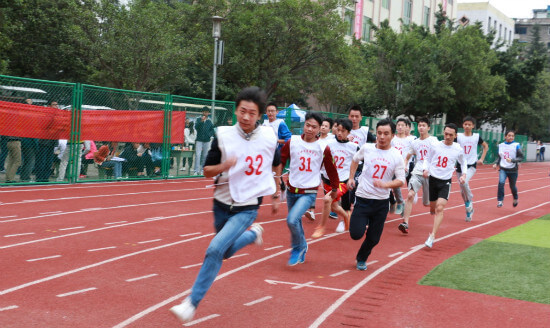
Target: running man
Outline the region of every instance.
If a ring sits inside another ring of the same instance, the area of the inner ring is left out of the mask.
[[[423,176],[423,164],[432,145],[439,142],[436,137],[430,136],[429,132],[430,128],[430,120],[424,117],[420,117],[417,121],[418,129],[420,137],[411,142],[411,148],[405,159],[405,163],[408,163],[411,157],[415,156],[415,163],[414,168],[411,173],[411,177],[408,184],[408,193],[403,214],[403,221],[397,228],[406,235],[409,231],[409,222],[413,204],[421,188],[422,190],[422,200],[424,206],[429,206],[429,188],[428,179]]]
[[[397,133],[392,140],[391,145],[398,150],[404,159],[406,158],[411,148],[411,143],[416,137],[410,135],[411,123],[409,119],[405,118],[400,118],[397,120],[396,127]],[[389,211],[399,215],[403,214],[404,206],[404,202],[402,194],[400,188],[395,188],[393,192],[396,202],[394,211],[391,210]],[[409,165],[410,157],[405,164],[405,169],[407,173],[409,170]]]
[[[350,237],[357,241],[367,234],[356,256],[356,270],[367,270],[366,262],[374,247],[379,243],[389,209],[389,190],[400,187],[405,183],[404,161],[400,153],[391,146],[391,141],[395,134],[395,124],[389,119],[383,119],[377,123],[376,132],[376,144],[364,144],[354,156],[350,170],[350,177],[353,177],[357,170],[360,161],[364,162],[365,168],[359,179],[354,207],[350,221]],[[348,179],[348,188],[353,189],[356,183],[354,179]]]
[[[321,167],[324,166],[330,180],[332,200],[336,198],[339,184],[338,173],[332,161],[332,156],[329,146],[323,148],[317,137],[324,119],[320,113],[310,112],[305,117],[304,132],[302,136],[293,135],[281,150],[281,158],[280,171],[290,159],[290,169],[287,193],[287,205],[288,209],[287,224],[291,234],[291,251],[288,265],[292,266],[304,262],[308,248],[301,219],[304,214],[310,207],[315,200],[321,180],[320,175]]]
[[[456,124],[452,123],[447,123],[444,129],[444,140],[432,145],[428,152],[428,156],[423,164],[423,174],[424,178],[429,178],[429,190],[430,212],[434,217],[434,223],[432,231],[424,244],[431,249],[438,230],[443,220],[443,214],[445,206],[448,201],[451,189],[451,182],[456,163],[458,163],[462,166],[463,172],[466,172],[466,163],[463,149],[459,144],[454,142],[458,131]],[[459,179],[460,184],[463,184],[466,176],[462,175]]]
[[[458,179],[463,175],[465,175],[465,183],[460,185],[461,194],[465,204],[466,214],[465,222],[470,222],[473,217],[474,209],[472,201],[473,199],[473,194],[470,188],[469,183],[470,179],[474,176],[478,164],[483,165],[488,149],[488,145],[481,137],[478,133],[473,133],[472,131],[475,126],[475,118],[468,116],[463,119],[463,125],[464,133],[458,133],[457,140],[458,144],[463,148],[467,165],[467,170],[464,174],[460,166],[456,169]],[[478,159],[478,144],[483,147],[482,157]]]
[[[508,178],[509,184],[513,197],[513,207],[518,206],[518,192],[516,187],[516,183],[518,175],[518,165],[523,159],[523,155],[520,144],[514,141],[515,137],[515,131],[509,130],[505,136],[505,142],[499,144],[498,151],[498,156],[493,167],[495,169],[499,169],[499,180],[497,196],[497,207],[499,208],[503,206],[504,192],[504,185],[507,177]]]
[[[351,208],[351,204],[349,200],[349,195],[347,186],[347,182],[350,176],[350,168],[353,156],[359,149],[357,145],[349,141],[348,136],[353,125],[349,119],[336,119],[337,129],[337,138],[330,141],[327,146],[330,148],[333,160],[337,170],[340,183],[337,193],[337,196],[334,200],[329,193],[331,190],[330,181],[327,176],[326,172],[323,172],[322,177],[325,192],[323,213],[321,221],[313,233],[312,238],[318,238],[324,235],[326,223],[328,219],[331,210],[344,220],[338,224],[337,232],[344,232],[349,229],[349,212]],[[341,200],[341,205],[337,202]],[[341,231],[339,226],[342,225]]]
[[[184,322],[192,319],[196,309],[215,279],[221,267],[223,260],[229,258],[242,248],[252,243],[262,244],[263,228],[258,224],[253,224],[263,197],[272,194],[273,212],[277,211],[279,200],[279,189],[273,178],[273,171],[276,176],[280,175],[279,167],[280,157],[277,151],[277,140],[270,127],[259,126],[259,121],[265,109],[265,93],[256,87],[250,87],[242,90],[236,97],[236,115],[238,124],[231,126],[220,126],[205,161],[204,174],[207,178],[217,176],[213,209],[216,234],[206,251],[204,261],[189,296],[180,304],[169,309],[177,318]]]

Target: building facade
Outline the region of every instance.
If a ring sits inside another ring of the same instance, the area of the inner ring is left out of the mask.
[[[457,15],[458,17],[458,22],[463,25],[475,24],[477,22],[482,23],[484,33],[489,34],[492,30],[495,34],[495,45],[500,42],[503,42],[503,47],[500,49],[504,51],[513,43],[514,37],[515,22],[513,18],[508,17],[488,2],[477,2],[475,3],[459,3]]]
[[[521,43],[530,43],[533,37],[532,34],[533,28],[535,25],[539,25],[540,37],[540,41],[544,43],[550,52],[550,5],[545,9],[537,9],[533,10],[533,18],[529,19],[517,19],[515,23],[515,38]]]

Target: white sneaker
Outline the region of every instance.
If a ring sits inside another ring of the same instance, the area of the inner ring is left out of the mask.
[[[256,238],[254,241],[255,244],[260,246],[263,244],[263,240],[262,235],[264,230],[262,226],[260,224],[256,223],[255,223],[251,226],[250,230],[254,232],[256,234]]]
[[[338,233],[341,233],[345,231],[345,225],[343,221],[340,221],[336,229],[337,234]]]
[[[430,233],[428,238],[425,243],[425,247],[426,246],[430,248],[432,248],[434,240],[434,238],[432,234]]]
[[[170,312],[180,320],[183,322],[186,322],[191,321],[195,313],[196,308],[192,304],[189,297],[182,302],[182,303],[171,308],[170,307]]]
[[[315,215],[314,211],[310,210],[312,211],[306,211],[304,215],[305,215],[305,217],[309,219],[311,221],[315,221]]]

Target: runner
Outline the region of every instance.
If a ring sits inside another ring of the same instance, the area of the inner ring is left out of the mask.
[[[464,171],[466,171],[466,164],[463,150],[458,143],[454,143],[458,130],[457,126],[453,123],[447,123],[444,129],[444,140],[435,144],[429,149],[427,157],[423,164],[423,174],[424,178],[429,178],[429,190],[430,212],[434,217],[434,223],[432,231],[425,243],[427,247],[431,248],[435,239],[436,234],[443,219],[444,209],[450,195],[452,175],[457,162],[461,165]],[[464,175],[459,178],[461,185],[466,180]]]
[[[242,90],[236,97],[236,114],[238,125],[218,127],[217,134],[208,153],[203,174],[208,178],[217,176],[213,210],[216,234],[206,251],[204,261],[189,296],[180,304],[169,309],[179,319],[185,322],[192,319],[196,309],[215,279],[221,267],[223,260],[229,258],[246,245],[253,243],[261,244],[263,229],[259,224],[252,224],[256,218],[258,209],[262,201],[262,196],[272,195],[273,213],[277,211],[279,200],[279,189],[273,178],[273,170],[276,176],[280,175],[280,158],[277,149],[277,140],[270,127],[259,126],[259,120],[264,111],[265,101],[265,93],[256,87],[249,87]]]
[[[508,178],[510,187],[513,197],[513,207],[518,206],[518,194],[516,186],[516,183],[518,175],[518,165],[523,159],[523,155],[520,144],[514,141],[516,132],[511,130],[506,133],[505,142],[499,144],[498,151],[498,156],[493,167],[495,169],[499,169],[499,180],[497,198],[497,207],[503,207],[504,191],[504,185],[507,177]]]
[[[358,150],[358,145],[349,141],[348,136],[353,125],[349,119],[336,119],[337,129],[337,138],[330,141],[327,146],[330,148],[331,154],[338,173],[340,184],[336,198],[332,199],[330,194],[331,188],[326,172],[323,172],[322,177],[325,192],[323,213],[321,221],[313,233],[312,238],[318,238],[324,235],[326,223],[331,209],[344,221],[344,231],[349,229],[349,213],[351,206],[349,199],[349,195],[347,187],[347,182],[349,178],[350,168],[353,156]],[[341,200],[342,206],[337,202]]]
[[[475,173],[478,164],[482,165],[488,150],[488,145],[481,137],[478,133],[473,133],[472,130],[475,126],[475,118],[468,116],[463,119],[463,125],[464,133],[458,133],[457,140],[458,144],[463,148],[467,165],[467,170],[464,174],[459,165],[456,170],[458,179],[465,174],[465,180],[464,184],[460,184],[461,195],[465,203],[466,215],[465,221],[470,222],[473,217],[474,209],[472,201],[473,199],[473,194],[469,186],[469,182]],[[478,159],[478,144],[483,147],[482,157]]]
[[[334,123],[333,118],[324,117],[323,122],[321,126],[320,131],[319,141],[323,148],[330,142],[335,139],[335,134],[331,133],[331,129]],[[315,201],[312,205],[305,213],[305,217],[312,221],[316,220],[315,219],[315,212],[314,214],[315,206]],[[321,168],[321,174],[325,172],[324,168]]]
[[[358,240],[366,236],[356,256],[356,269],[361,270],[367,270],[366,262],[372,250],[379,242],[389,209],[389,190],[403,185],[405,181],[404,161],[398,151],[390,145],[395,132],[395,125],[390,119],[383,119],[377,123],[376,131],[377,137],[376,144],[364,144],[354,156],[350,171],[350,177],[354,176],[358,168],[360,160],[364,162],[365,169],[361,175],[356,194],[356,199],[350,222],[350,235],[352,239]],[[354,179],[349,179],[348,186],[352,190],[356,184]]]
[[[292,266],[304,262],[306,253],[308,249],[301,220],[302,216],[315,200],[321,180],[319,173],[323,165],[329,177],[331,188],[331,198],[336,199],[339,184],[338,173],[332,161],[330,147],[323,148],[317,137],[323,118],[321,114],[314,112],[310,112],[305,116],[304,133],[301,137],[294,135],[281,149],[281,170],[285,165],[287,160],[290,160],[290,169],[287,193],[287,203],[288,211],[287,222],[291,235],[291,251],[288,265]]]
[[[400,118],[397,120],[396,127],[397,133],[392,140],[391,145],[398,150],[404,159],[406,158],[411,148],[411,143],[416,137],[410,135],[411,126],[411,122],[406,118]],[[393,212],[399,215],[403,214],[404,206],[404,202],[400,187],[392,190],[394,195],[396,203],[390,205],[393,205],[389,212]],[[406,172],[410,171],[409,170],[409,164],[410,158],[406,161],[405,166]]]
[[[406,235],[409,231],[409,221],[413,205],[420,189],[422,188],[422,198],[424,206],[429,206],[429,188],[428,179],[423,177],[423,163],[432,144],[438,143],[438,138],[429,135],[430,125],[430,120],[424,117],[419,117],[417,122],[420,138],[416,139],[411,142],[411,148],[405,159],[406,164],[413,155],[415,159],[414,168],[411,173],[411,177],[408,183],[408,193],[404,208],[403,221],[397,228]]]

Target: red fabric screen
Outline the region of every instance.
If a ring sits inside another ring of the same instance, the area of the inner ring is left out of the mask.
[[[158,111],[104,111],[82,110],[81,115],[81,140],[133,142],[163,143],[164,112]],[[54,108],[0,101],[0,135],[46,139],[70,139],[70,132],[71,112]],[[185,123],[185,112],[172,112],[171,143],[183,143]]]

